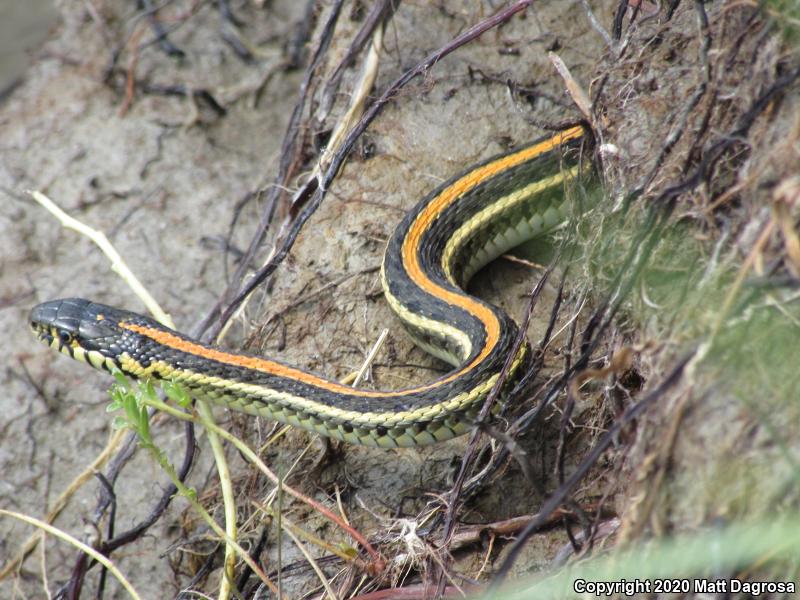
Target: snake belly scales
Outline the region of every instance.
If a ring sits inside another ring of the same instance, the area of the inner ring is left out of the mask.
[[[470,167],[426,196],[403,219],[389,239],[380,275],[386,299],[418,346],[455,366],[453,371],[429,383],[397,391],[359,390],[274,360],[232,352],[201,343],[136,313],[76,298],[48,301],[31,309],[30,324],[40,341],[75,359],[109,372],[118,369],[132,378],[173,380],[183,385],[190,395],[236,410],[293,425],[347,442],[384,447],[425,445],[452,438],[468,431],[512,350],[518,329],[512,319],[499,309],[463,292],[463,286],[480,268],[509,249],[562,223],[566,217],[565,187],[584,169],[580,150],[586,135],[578,125]],[[526,347],[524,343],[509,369],[509,379],[523,362]]]

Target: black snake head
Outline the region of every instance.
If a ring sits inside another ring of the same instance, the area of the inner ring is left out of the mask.
[[[120,368],[119,358],[122,353],[137,346],[139,342],[136,335],[122,326],[130,317],[132,313],[80,298],[70,298],[50,301],[37,305],[31,310],[29,321],[32,330],[41,342],[64,354],[100,369],[109,370],[113,367]],[[140,319],[148,319],[136,315]]]

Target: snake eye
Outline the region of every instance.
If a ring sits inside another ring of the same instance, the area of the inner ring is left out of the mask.
[[[67,345],[71,343],[74,337],[68,332],[61,329],[58,333],[59,340],[62,345]]]

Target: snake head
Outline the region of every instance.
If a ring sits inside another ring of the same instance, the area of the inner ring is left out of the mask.
[[[46,302],[36,306],[31,310],[29,321],[32,331],[41,342],[60,352],[77,360],[88,363],[96,368],[110,371],[112,367],[120,368],[119,357],[124,348],[120,344],[122,340],[130,340],[130,334],[120,327],[120,318],[125,312],[115,308],[78,298],[70,298]]]

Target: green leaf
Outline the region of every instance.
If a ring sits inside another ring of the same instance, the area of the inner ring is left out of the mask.
[[[123,406],[128,420],[135,424],[137,423],[138,419],[138,404],[135,395],[129,392],[123,396]]]
[[[145,406],[142,406],[139,413],[138,424],[137,430],[140,436],[141,437],[149,442],[151,441],[151,437],[149,425],[149,417],[147,409]]]
[[[168,398],[183,408],[188,408],[191,403],[191,398],[181,384],[175,381],[165,381],[161,384],[164,391]]]
[[[126,390],[131,390],[131,384],[128,378],[123,372],[116,368],[112,368],[111,372],[118,384]]]
[[[152,400],[158,399],[158,397],[152,382],[152,380],[148,379],[141,385],[142,389],[142,395],[148,399],[154,399]]]

